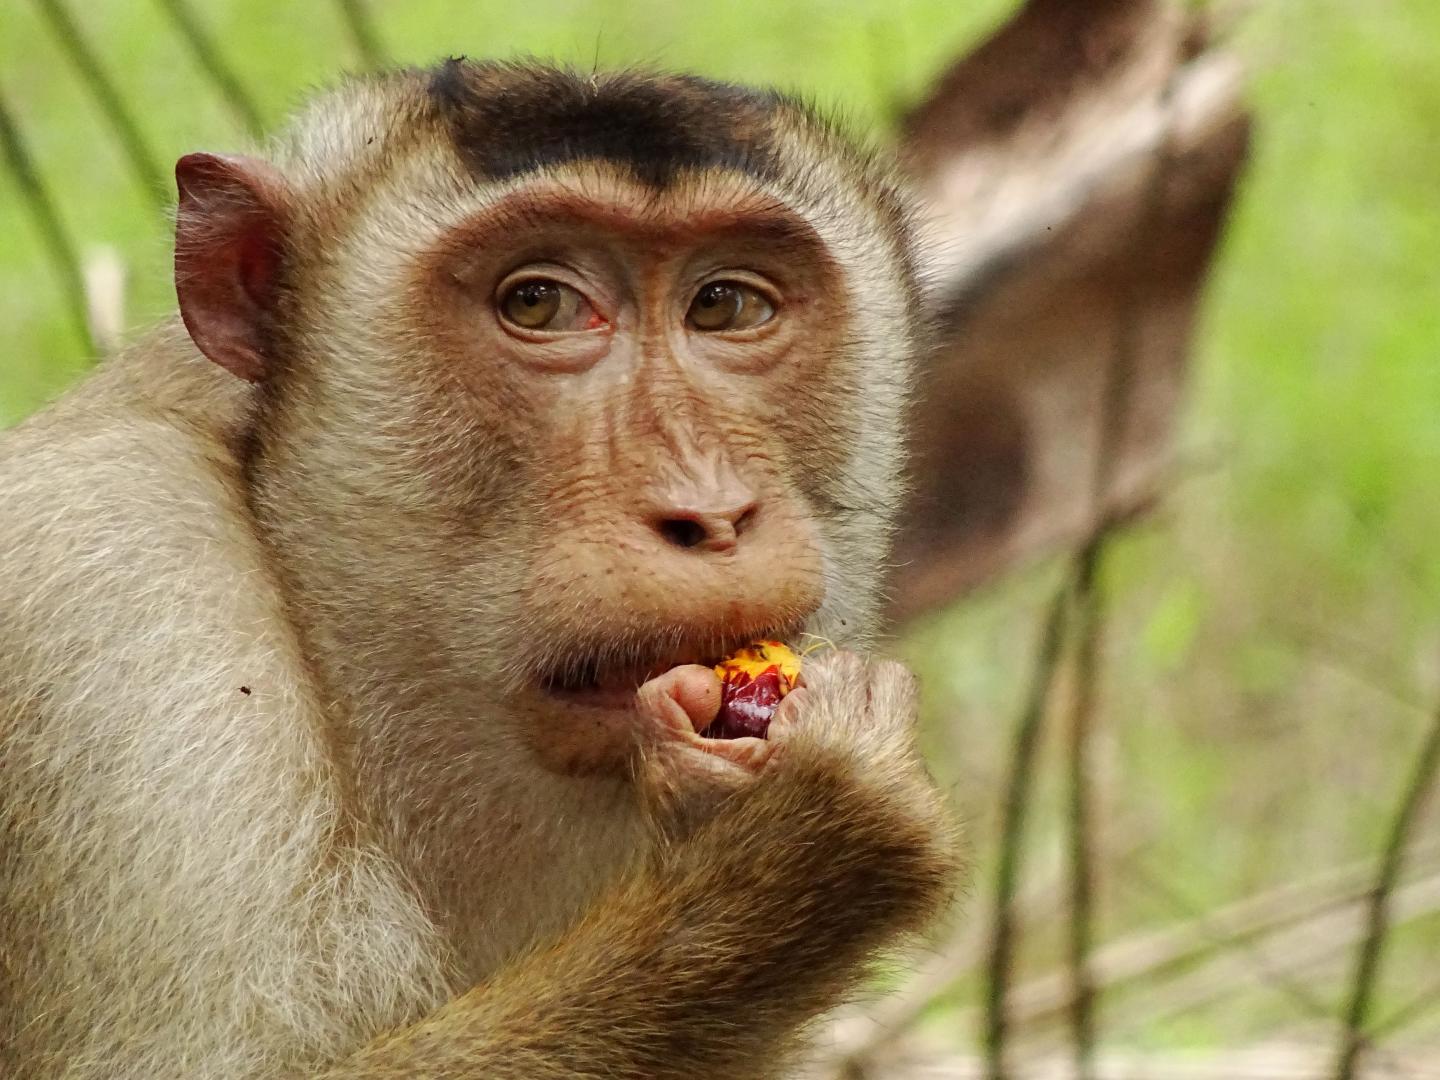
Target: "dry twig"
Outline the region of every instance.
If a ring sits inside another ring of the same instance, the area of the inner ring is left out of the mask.
[[[1130,935],[1100,947],[1092,961],[1097,990],[1106,993],[1183,968],[1210,953],[1222,953],[1209,970],[1203,968],[1176,981],[1163,995],[1147,996],[1139,1013],[1116,1017],[1118,1023],[1143,1026],[1136,1016],[1150,1017],[1165,1009],[1166,998],[1188,1002],[1205,997],[1180,988],[1193,984],[1219,984],[1203,972],[1224,968],[1234,985],[1276,970],[1269,962],[1277,950],[1271,943],[1289,934],[1284,943],[1293,947],[1304,940],[1319,945],[1319,930],[1335,930],[1335,948],[1357,936],[1353,919],[1368,891],[1375,861],[1340,868],[1312,881],[1282,886],[1172,927]],[[1060,972],[1040,976],[1013,990],[1009,1010],[1013,1023],[1031,1028],[1061,1019],[1069,1013],[1070,981]],[[1422,889],[1413,901],[1421,913],[1429,895]],[[1293,961],[1281,966],[1292,969],[1302,962],[1299,947],[1293,948]],[[1251,951],[1250,957],[1232,955],[1239,951]],[[1255,949],[1265,950],[1257,961]]]
[[[1273,985],[1282,977],[1310,970],[1337,957],[1348,946],[1365,938],[1368,887],[1344,905],[1317,912],[1300,922],[1277,928],[1242,952],[1228,951],[1166,986],[1163,992],[1148,993],[1128,1012],[1114,1016],[1115,1025],[1133,1031],[1151,1030],[1157,1022],[1187,1013],[1235,993],[1237,989],[1260,980]],[[1428,916],[1440,911],[1440,874],[1433,874],[1396,889],[1391,899],[1391,917],[1396,923]],[[1321,1003],[1316,1000],[1306,1010],[1315,1016],[1323,1016]]]
[[[1273,953],[1284,952],[1292,969],[1303,962],[1295,948],[1303,940],[1310,955],[1319,943],[1328,957],[1354,938],[1355,918],[1377,872],[1379,859],[1367,859],[1337,867],[1308,880],[1288,883],[1164,928],[1132,934],[1099,947],[1091,962],[1097,992],[1106,994],[1186,968],[1209,953],[1227,954],[1143,1000],[1141,1011],[1116,1016],[1119,1025],[1144,1027],[1157,1015],[1207,999],[1226,988],[1261,979],[1274,983]],[[878,1003],[872,1016],[849,1022],[820,1075],[835,1076],[864,1075],[868,1066],[911,1030],[931,1003],[974,968],[983,941],[970,923],[930,966],[925,967],[910,986]],[[1010,991],[1006,1009],[1011,1026],[1033,1030],[1063,1020],[1071,1011],[1072,984],[1063,969],[1034,978]],[[1050,880],[1025,890],[1017,906],[1030,914],[1047,910],[1057,882]],[[1440,842],[1426,841],[1412,850],[1412,863],[1430,869],[1440,857]],[[1422,915],[1428,898],[1422,881],[1420,892],[1406,897],[1407,911]],[[1393,1019],[1399,1024],[1434,1001],[1401,1009]],[[1315,940],[1341,926],[1338,942]],[[972,1009],[963,1015],[969,1024],[981,1019]],[[1247,959],[1227,955],[1241,950],[1252,953]],[[1347,939],[1342,925],[1348,920],[1352,931]],[[1393,1027],[1390,1018],[1374,1030]]]

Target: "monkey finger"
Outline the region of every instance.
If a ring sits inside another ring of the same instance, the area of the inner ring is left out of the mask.
[[[912,672],[901,663],[888,660],[876,660],[871,664],[869,694],[870,715],[874,725],[894,731],[909,732],[914,728],[918,715],[918,681]]]
[[[662,732],[683,737],[699,732],[713,721],[720,707],[722,692],[721,682],[712,669],[698,665],[681,665],[649,680],[637,690],[637,703],[642,714],[659,722]]]
[[[642,753],[635,774],[651,820],[660,828],[673,836],[683,835],[712,816],[725,800],[749,786],[768,757],[769,747],[760,739],[744,739],[732,741],[758,744],[758,748],[727,748],[726,755],[712,753],[692,745],[677,743],[655,746]]]
[[[700,739],[700,749],[712,758],[717,758],[741,767],[749,772],[753,772],[766,763],[771,754],[771,746],[767,739],[752,737],[741,737],[730,739]]]
[[[698,734],[713,721],[721,703],[721,683],[712,669],[697,665],[683,665],[645,682],[636,695],[640,715],[654,722],[638,734],[648,773],[664,786],[683,789],[691,786],[732,788],[747,781],[768,760],[769,745],[758,738],[708,739]]]
[[[863,722],[868,710],[869,672],[865,658],[852,652],[836,651],[822,656],[802,669],[799,685],[810,690],[815,702],[806,708],[812,715],[811,723],[847,727]]]
[[[802,685],[798,685],[779,704],[767,730],[767,742],[777,746],[793,738],[800,725],[804,723],[807,712],[812,708],[814,692]]]

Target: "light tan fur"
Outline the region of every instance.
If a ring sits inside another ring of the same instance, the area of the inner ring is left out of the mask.
[[[684,565],[623,556],[627,500],[652,472],[662,500],[733,471],[766,497],[775,560],[815,576],[775,618],[854,650],[871,646],[880,570],[900,489],[901,419],[918,337],[903,203],[889,176],[800,109],[776,113],[782,168],[774,181],[701,173],[652,198],[607,164],[583,162],[495,183],[477,183],[438,128],[417,72],[350,83],[311,104],[273,149],[289,247],[282,356],[254,385],[205,360],[175,319],[158,328],[0,442],[0,1074],[20,1080],[180,1077],[760,1077],[780,1074],[805,1023],[849,994],[878,950],[925,923],[948,897],[955,865],[951,832],[913,751],[913,686],[899,667],[842,653],[815,660],[754,760],[699,746],[678,680],[646,695],[636,723],[655,725],[626,766],[558,767],[545,750],[569,721],[521,694],[532,652],[558,662],[576,639],[598,648],[629,611],[651,612],[612,650],[721,639],[729,630],[711,619],[737,582],[717,575],[684,596]],[[495,401],[547,393],[544,380],[465,386],[466,362],[417,344],[440,322],[417,270],[494,207],[557,191],[618,208],[636,229],[716,208],[779,207],[812,229],[838,271],[845,308],[815,308],[839,327],[810,388],[760,415],[663,373],[592,415],[608,456],[575,459],[553,432],[530,446],[501,445]]]

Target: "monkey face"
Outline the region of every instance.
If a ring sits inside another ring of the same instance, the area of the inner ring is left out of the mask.
[[[886,175],[792,103],[696,80],[592,81],[561,73],[447,68],[410,105],[414,130],[379,138],[362,101],[324,119],[323,140],[296,135],[297,161],[271,173],[208,158],[181,207],[182,307],[198,345],[258,387],[248,472],[257,518],[302,598],[295,617],[349,667],[331,680],[357,686],[388,679],[461,721],[471,715],[536,746],[550,768],[613,767],[632,747],[633,691],[647,675],[680,663],[711,661],[752,637],[818,634],[840,644],[863,645],[878,606],[876,583],[898,497],[901,413],[915,348],[915,288],[903,213]],[[317,144],[343,164],[313,162]]]
[[[573,182],[527,186],[452,230],[418,266],[411,296],[434,311],[425,349],[450,405],[506,449],[509,476],[522,479],[524,513],[507,515],[511,538],[526,552],[514,605],[515,621],[527,629],[511,662],[518,700],[545,717],[545,746],[576,743],[587,762],[597,757],[594,731],[611,732],[614,752],[625,749],[625,716],[643,679],[678,663],[711,661],[752,636],[800,632],[825,597],[823,537],[817,521],[815,477],[834,472],[847,423],[844,282],[817,236],[800,218],[736,181],[727,192],[674,189],[660,197],[620,178],[591,173]],[[584,740],[556,740],[567,725],[593,733]]]

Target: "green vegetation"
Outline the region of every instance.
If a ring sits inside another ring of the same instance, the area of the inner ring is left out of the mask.
[[[1208,297],[1197,348],[1185,452],[1193,467],[1158,514],[1111,545],[1103,578],[1109,605],[1098,754],[1105,863],[1099,880],[1104,938],[1174,922],[1254,892],[1374,853],[1440,690],[1440,486],[1440,5],[1428,0],[1270,0],[1241,23],[1236,42],[1254,65],[1255,149]],[[897,109],[918,98],[935,72],[1014,6],[1002,0],[799,0],[682,6],[657,0],[502,3],[410,0],[372,5],[385,46],[397,60],[423,63],[445,54],[554,56],[583,66],[645,62],[800,89],[882,138]],[[129,322],[138,328],[170,308],[168,232],[31,3],[13,0],[0,9],[0,86],[78,243],[117,248],[130,271]],[[995,829],[995,795],[1055,569],[1041,566],[913,629],[904,648],[928,681],[932,748],[976,839],[982,897]],[[94,0],[75,6],[163,164],[187,150],[243,148],[243,126],[200,76],[158,4]],[[9,327],[0,366],[0,426],[18,420],[75,379],[88,361],[12,176],[0,170],[0,322]],[[309,87],[358,62],[335,4],[253,0],[194,0],[205,23],[271,123]],[[1227,1045],[1315,1024],[1314,1006],[1272,979],[1122,1036],[1142,1043]],[[1415,921],[1391,944],[1378,1016],[1414,1000],[1433,978],[1440,917]],[[1057,746],[1048,744],[1029,848],[1031,876],[1052,874],[1060,856]],[[1291,975],[1322,1006],[1332,1009],[1349,952]],[[1058,933],[1034,934],[1023,960],[1035,972],[1056,962]],[[1418,1016],[1397,1040],[1437,1037],[1440,1010]],[[1101,1023],[1124,1016],[1137,994],[1104,1001]],[[1440,836],[1435,804],[1423,831]]]

